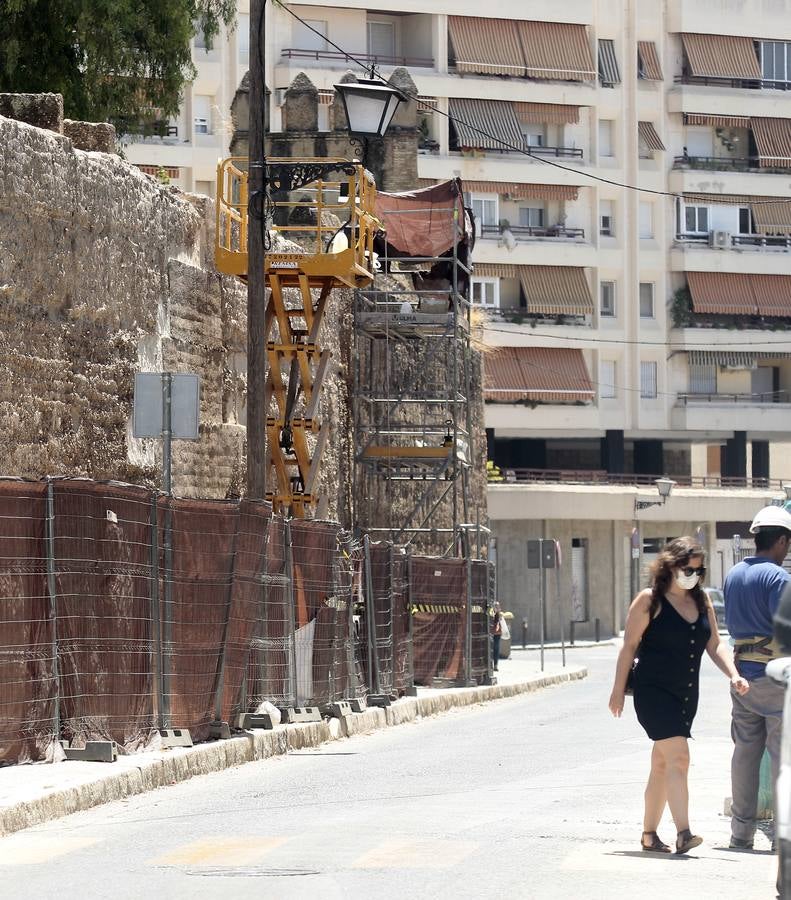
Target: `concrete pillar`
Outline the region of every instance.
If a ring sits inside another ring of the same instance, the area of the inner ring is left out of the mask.
[[[752,476],[754,483],[757,479],[768,480],[770,476],[769,441],[758,441],[752,440]]]
[[[722,466],[722,476],[728,478],[746,478],[747,466],[746,437],[746,431],[736,431],[731,439],[727,440],[723,449]]]
[[[608,473],[615,474],[622,474],[625,468],[624,461],[625,456],[624,447],[624,432],[621,430],[606,430],[605,437],[601,439],[601,465]]]
[[[487,456],[487,460],[495,460],[495,432],[493,428],[486,428]]]

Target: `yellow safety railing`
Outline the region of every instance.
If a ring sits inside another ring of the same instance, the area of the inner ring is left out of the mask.
[[[376,187],[372,177],[362,165],[342,159],[292,158],[269,158],[266,164],[273,170],[283,167],[292,167],[309,173],[313,167],[331,178],[319,177],[295,188],[288,194],[273,193],[270,185],[271,207],[275,220],[270,229],[301,247],[298,251],[286,252],[276,246],[266,254],[266,274],[278,274],[283,284],[304,275],[314,282],[336,282],[355,287],[371,283],[374,269],[373,239],[382,226],[375,214]],[[218,162],[215,255],[217,269],[226,274],[246,277],[248,273],[248,229],[257,226],[258,220],[250,221],[247,158],[230,158]],[[330,213],[337,221],[328,219],[325,213]]]

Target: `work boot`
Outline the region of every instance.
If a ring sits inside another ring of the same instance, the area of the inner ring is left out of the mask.
[[[754,841],[750,840],[731,837],[729,847],[730,849],[745,850],[753,850],[754,846]]]

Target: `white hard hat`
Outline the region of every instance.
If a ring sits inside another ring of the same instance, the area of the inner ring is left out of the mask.
[[[776,529],[780,528],[785,529],[791,532],[791,514],[781,506],[770,505],[763,508],[757,513],[750,527],[750,533],[755,534],[761,529]]]

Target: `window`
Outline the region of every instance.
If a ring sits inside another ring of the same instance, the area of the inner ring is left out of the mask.
[[[395,39],[395,28],[394,23],[390,22],[374,21],[368,21],[367,26],[368,54],[381,59],[391,59],[396,56]]]
[[[739,210],[739,234],[745,235],[754,233],[754,225],[752,219],[750,207],[741,207]]]
[[[491,279],[473,278],[472,283],[472,299],[474,304],[487,308],[499,308],[499,280],[495,278]]]
[[[600,376],[599,393],[600,399],[613,399],[617,397],[616,382],[616,362],[611,360],[602,360],[600,363]]]
[[[613,120],[608,120],[600,119],[598,125],[598,153],[599,157],[614,157],[613,146]]]
[[[296,49],[319,52],[327,51],[328,24],[326,20],[318,20],[306,19],[304,23],[300,22],[294,22],[292,35]]]
[[[238,56],[240,61],[245,62],[249,59],[250,18],[248,14],[237,14],[237,24],[236,35]]]
[[[649,319],[654,318],[654,283],[640,283],[639,288],[639,296],[640,318]]]
[[[648,239],[653,238],[654,234],[653,225],[653,204],[649,202],[640,202],[639,207],[639,237],[642,239]]]
[[[476,234],[481,235],[484,227],[489,228],[497,228],[499,223],[498,202],[498,196],[494,195],[490,197],[472,196],[471,201],[471,206],[476,224]]]
[[[605,236],[614,236],[614,202],[611,200],[600,200],[599,206],[600,224],[600,235]]]
[[[540,207],[520,207],[519,212],[519,226],[530,228],[542,228],[544,225],[544,209]]]
[[[695,394],[717,394],[717,367],[715,363],[707,364],[689,364],[689,392]]]
[[[786,82],[791,80],[791,43],[779,41],[760,41],[760,52],[762,75],[765,80]]]
[[[707,206],[685,206],[684,211],[684,232],[687,234],[708,234],[709,228],[709,211]]]
[[[605,317],[615,317],[615,282],[609,281],[602,281],[600,284],[600,316]]]
[[[192,100],[193,110],[194,128],[195,134],[211,134],[211,111],[213,98],[207,95],[194,95]]]
[[[640,366],[640,394],[641,398],[649,399],[657,397],[657,363],[654,361],[641,361]]]

